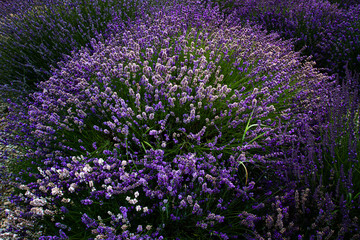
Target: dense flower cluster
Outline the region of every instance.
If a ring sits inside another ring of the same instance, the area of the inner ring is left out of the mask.
[[[104,34],[97,34],[86,47],[72,51],[70,56],[51,69],[51,77],[37,85],[39,90],[29,95],[27,104],[10,103],[7,127],[1,133],[3,144],[19,146],[23,151],[11,166],[17,190],[10,200],[23,210],[9,214],[13,224],[7,228],[25,239],[28,228],[36,228],[40,239],[188,239],[202,238],[293,239],[329,238],[336,235],[338,239],[355,236],[359,228],[356,217],[349,210],[360,190],[351,184],[359,178],[358,169],[350,164],[341,164],[331,173],[329,165],[339,162],[322,158],[322,148],[331,145],[327,141],[335,136],[334,126],[328,123],[332,115],[349,115],[350,122],[335,121],[334,125],[347,123],[349,131],[357,130],[346,141],[349,146],[349,158],[355,165],[359,160],[355,157],[359,137],[357,92],[344,99],[340,87],[334,85],[334,78],[320,73],[309,61],[293,50],[293,42],[280,40],[278,33],[267,34],[258,26],[239,23],[233,15],[227,16],[218,8],[188,0],[164,4],[162,8],[123,24],[122,16],[113,16]],[[16,225],[16,218],[26,220],[26,225]],[[336,230],[332,229],[339,221],[342,225]],[[32,227],[28,220],[33,220],[36,224]],[[336,153],[330,149],[330,155],[334,157]],[[355,214],[360,209],[351,207]],[[345,105],[342,112],[335,112]]]

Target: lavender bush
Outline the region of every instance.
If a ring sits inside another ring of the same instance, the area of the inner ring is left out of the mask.
[[[37,85],[39,90],[30,95],[26,104],[15,103],[9,100],[11,113],[6,120],[8,127],[1,133],[3,145],[15,145],[21,152],[9,167],[13,172],[9,177],[16,189],[10,200],[21,210],[8,213],[9,224],[7,232],[16,232],[20,239],[135,239],[229,239],[358,239],[359,225],[359,157],[359,114],[357,77],[348,72],[340,87],[330,83],[334,78],[321,74],[313,68],[314,63],[293,52],[291,41],[280,41],[277,34],[266,35],[258,26],[244,25],[241,20],[225,8],[200,5],[193,1],[157,1],[160,9],[124,24],[122,17],[115,17],[109,23],[104,34],[99,34],[87,46],[75,51],[51,70],[51,78]],[[255,9],[265,8],[277,16],[288,15],[295,6],[285,4],[283,13],[278,12],[279,3],[244,1],[236,1],[237,13],[241,10],[244,16]],[[322,20],[324,7],[337,10],[337,6],[313,1],[308,12],[302,13],[308,19],[317,18],[308,13],[320,10]],[[340,24],[349,32],[343,39],[357,38],[348,24],[357,23],[351,19]],[[282,31],[293,32],[291,21]],[[235,7],[235,1],[224,1],[227,7]],[[37,235],[29,235],[28,229],[37,229]],[[338,54],[357,53],[353,50],[343,50]],[[354,6],[350,12],[357,12],[358,7]]]
[[[182,3],[161,11],[150,18],[145,16],[128,25],[120,34],[114,34],[124,27],[115,19],[109,30],[111,37],[102,41],[92,39],[88,48],[83,47],[53,69],[51,79],[38,84],[39,91],[31,94],[24,111],[8,117],[9,126],[6,131],[12,135],[4,135],[5,144],[16,144],[23,149],[23,154],[11,166],[18,190],[12,197],[12,202],[24,207],[19,217],[37,222],[39,239],[91,238],[96,239],[163,239],[185,239],[217,237],[223,239],[256,236],[255,224],[262,219],[251,212],[264,208],[265,196],[269,197],[292,177],[281,171],[294,163],[282,157],[298,139],[295,134],[297,125],[304,121],[313,126],[323,115],[313,113],[328,100],[326,96],[331,92],[330,78],[314,69],[311,62],[302,63],[298,52],[293,52],[291,41],[280,41],[277,34],[268,35],[259,29],[246,26],[231,27],[218,10],[207,6]],[[10,230],[26,237],[26,225],[16,225],[16,217]]]

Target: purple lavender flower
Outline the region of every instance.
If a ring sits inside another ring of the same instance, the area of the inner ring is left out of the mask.
[[[86,213],[84,213],[81,218],[82,222],[86,225],[87,228],[96,228],[98,225],[95,220],[90,218]]]

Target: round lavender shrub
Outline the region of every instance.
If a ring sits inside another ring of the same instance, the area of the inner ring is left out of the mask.
[[[18,197],[14,196],[14,202],[25,205],[24,211],[43,228],[42,239],[72,237],[118,239],[163,239],[187,239],[217,237],[223,239],[245,236],[259,219],[251,213],[252,209],[265,207],[259,201],[264,192],[259,185],[263,174],[270,174],[273,181],[283,178],[275,169],[291,163],[281,160],[282,155],[297,138],[293,133],[300,120],[309,122],[318,120],[313,113],[327,98],[329,78],[312,68],[312,63],[301,64],[299,54],[292,51],[292,42],[279,40],[276,34],[269,35],[250,26],[227,27],[228,22],[220,20],[222,15],[215,9],[199,5],[175,5],[150,17],[140,18],[121,32],[104,41],[91,40],[89,48],[82,48],[53,70],[53,76],[38,85],[39,91],[32,94],[26,111],[19,115],[23,121],[11,115],[13,122],[9,127],[16,136],[6,140],[22,147],[25,155],[14,162],[12,168],[17,175]],[[112,34],[120,27],[114,23],[111,27]]]
[[[47,80],[51,75],[51,66],[56,66],[57,62],[64,59],[73,50],[87,45],[92,38],[97,38],[100,33],[106,38],[106,31],[107,25],[114,17],[118,17],[122,19],[124,23],[129,19],[133,18],[138,14],[145,14],[145,9],[149,10],[150,8],[146,1],[139,0],[129,1],[125,0],[119,1],[105,0],[107,1],[89,0],[82,1],[74,0],[64,1],[53,0],[49,1],[39,2],[28,1],[28,7],[11,15],[8,13],[4,14],[5,18],[2,22],[0,29],[1,40],[0,43],[0,80],[1,98],[11,97],[20,100],[19,94],[25,97],[26,93],[33,91],[36,87],[36,82]],[[2,7],[11,9],[7,4]],[[1,11],[7,11],[5,8]]]

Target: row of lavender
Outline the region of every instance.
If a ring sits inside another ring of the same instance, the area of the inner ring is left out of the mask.
[[[23,73],[8,79],[17,79],[34,84],[43,79],[24,101],[10,101],[9,125],[3,135],[4,143],[16,145],[23,149],[23,154],[10,166],[13,173],[9,177],[18,190],[12,196],[12,202],[23,208],[21,212],[9,213],[10,224],[8,231],[16,232],[21,240],[28,235],[27,229],[36,229],[40,239],[227,239],[231,238],[264,239],[359,239],[359,186],[354,184],[360,180],[359,152],[358,93],[352,93],[349,88],[356,78],[348,74],[344,87],[336,86],[333,77],[322,74],[296,52],[291,41],[281,41],[276,33],[268,35],[258,27],[240,23],[233,12],[228,16],[216,7],[191,1],[159,2],[159,9],[145,1],[132,1],[138,9],[132,9],[124,16],[117,11],[119,1],[67,1],[65,5],[48,5],[46,12],[29,12],[26,18],[13,20],[7,29],[7,45],[20,36],[38,36],[44,49],[41,56],[22,51],[17,52],[26,63],[21,67]],[[45,35],[40,26],[67,29],[73,53],[47,72],[38,64],[46,58],[49,65],[54,65],[61,54],[69,54],[69,49],[48,46],[67,46],[55,35]],[[24,50],[37,40],[20,38],[26,43],[13,43]],[[102,25],[94,20],[99,15],[110,17]],[[59,24],[54,24],[50,14],[58,16]],[[13,34],[14,25],[23,30]],[[34,13],[39,20],[31,20]],[[36,76],[41,71],[43,78]]]
[[[306,0],[301,2],[294,0],[263,1],[243,0],[229,0],[225,1],[209,0],[214,3],[219,3],[222,10],[229,14],[233,13],[234,17],[232,21],[244,22],[248,20],[263,26],[267,31],[279,33],[282,38],[296,40],[295,45],[295,50],[300,51],[306,56],[312,56],[312,60],[316,62],[316,67],[324,69],[327,73],[334,74],[339,74],[341,80],[346,79],[346,66],[351,72],[360,69],[360,5],[351,0],[347,1],[339,1],[342,3],[331,3],[330,1],[318,0]]]
[[[2,21],[0,31],[1,38],[0,47],[1,51],[0,66],[1,85],[0,90],[2,99],[10,98],[15,99],[20,96],[23,96],[36,89],[36,83],[46,80],[52,75],[51,67],[56,66],[58,61],[62,60],[74,50],[78,49],[82,46],[88,46],[91,39],[96,37],[100,32],[106,36],[106,31],[107,25],[113,18],[118,17],[122,18],[124,22],[128,19],[133,19],[140,12],[144,13],[145,9],[149,12],[151,5],[145,0],[128,1],[126,0],[117,1],[77,0],[66,1],[52,0],[15,0],[0,3],[0,14]],[[21,97],[18,100],[24,99]]]

